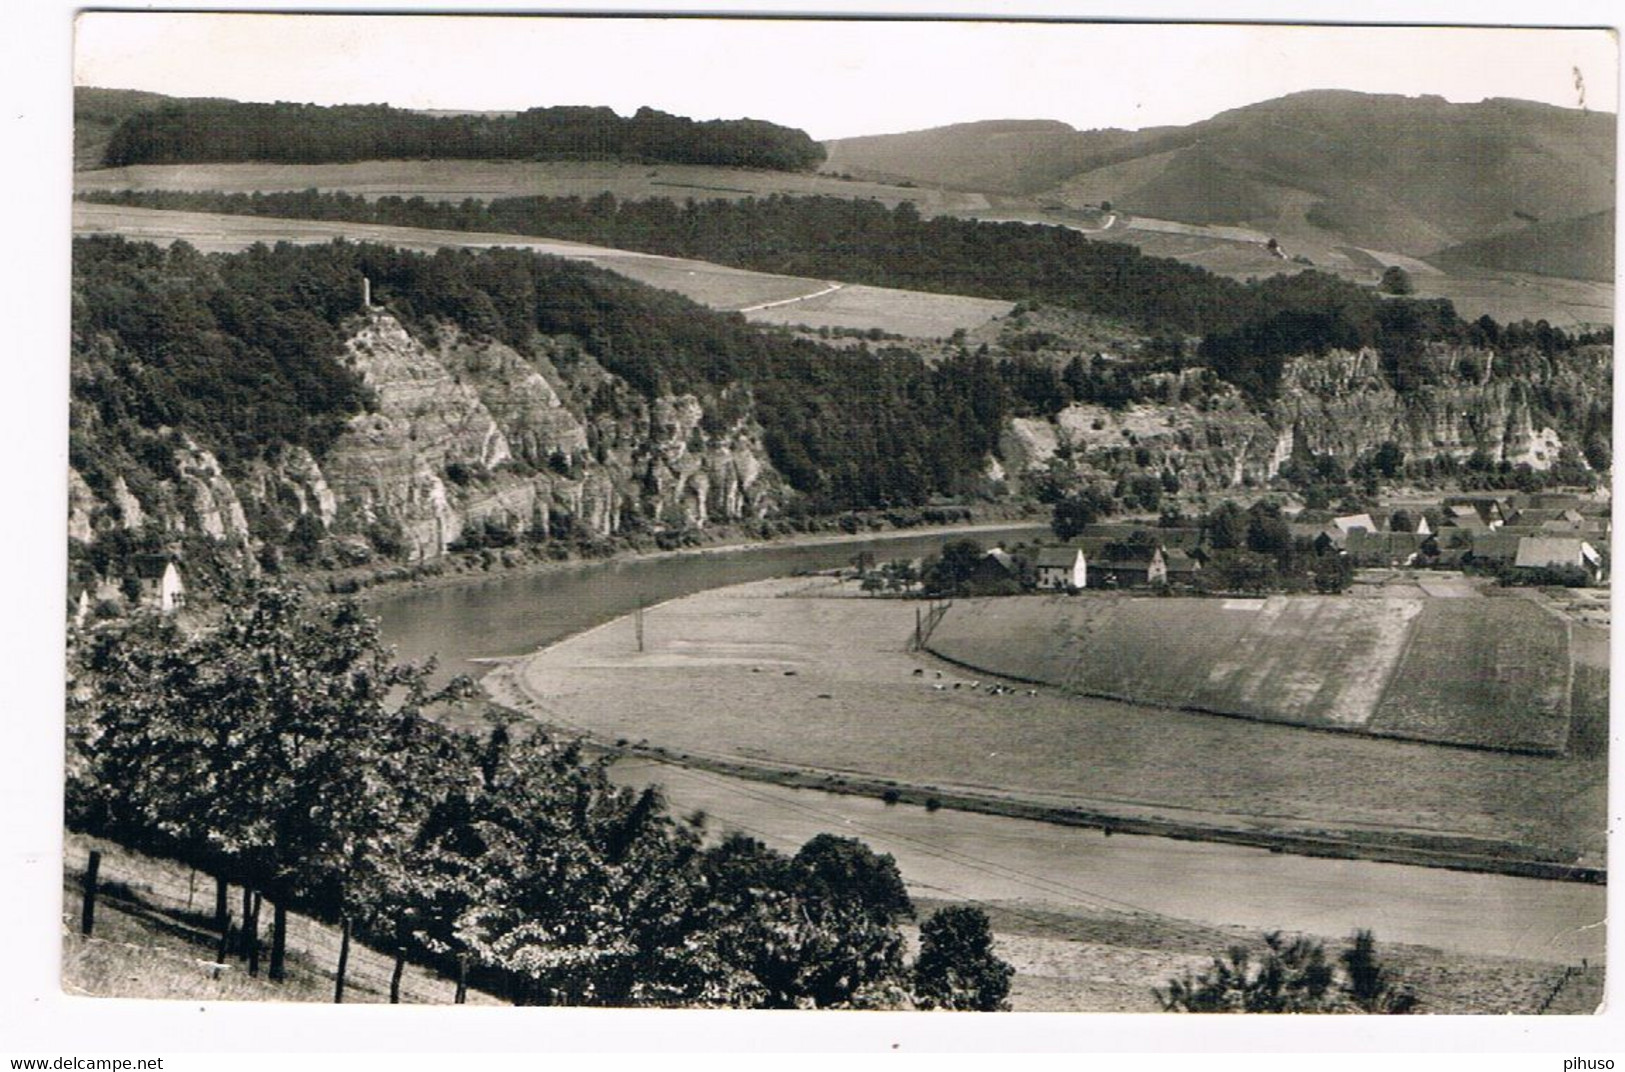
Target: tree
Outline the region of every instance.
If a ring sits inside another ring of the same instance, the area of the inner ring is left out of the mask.
[[[1408,1014],[1418,1006],[1420,1000],[1409,987],[1399,986],[1377,956],[1375,938],[1369,929],[1359,929],[1352,943],[1340,956],[1347,976],[1343,989],[1349,1000],[1362,1012],[1383,1014]]]
[[[272,955],[273,977],[281,960],[287,903],[301,903],[332,919],[351,910],[346,881],[371,846],[397,829],[405,780],[401,774],[425,706],[467,697],[472,687],[463,677],[434,692],[426,685],[432,666],[394,666],[373,622],[353,602],[308,609],[299,591],[268,586],[256,590],[247,605],[228,607],[217,629],[187,637],[166,622],[99,634],[81,669],[90,693],[75,709],[73,738],[84,775],[69,820],[93,832],[178,858],[268,896],[277,906]]]
[[[739,1004],[762,1008],[899,1007],[907,1002],[907,974],[897,920],[913,912],[892,857],[877,855],[855,840],[822,834],[809,842],[791,858],[737,833],[706,853],[700,866],[714,901],[712,931],[720,958],[739,974]]]
[[[1600,473],[1608,471],[1611,467],[1611,447],[1607,439],[1602,434],[1594,433],[1587,437],[1584,447],[1584,456],[1587,463],[1592,469]]]
[[[984,558],[984,549],[976,540],[960,539],[945,543],[940,554],[926,562],[922,573],[928,592],[936,594],[956,594],[962,592]]]
[[[939,910],[922,924],[920,952],[914,967],[915,996],[923,1008],[969,1011],[1001,1011],[1009,1009],[1007,998],[1014,969],[993,953],[993,936],[987,915],[982,909],[971,906],[955,906]]]
[[[1209,970],[1170,981],[1167,991],[1153,991],[1165,1012],[1275,1013],[1328,1012],[1328,996],[1333,994],[1334,970],[1326,961],[1322,944],[1300,936],[1289,940],[1278,931],[1264,935],[1265,952],[1261,959],[1255,960],[1252,950],[1242,944],[1230,947],[1224,957],[1214,957]]]
[[[1247,514],[1246,543],[1248,549],[1254,553],[1279,557],[1286,555],[1291,549],[1291,532],[1278,504],[1260,500],[1250,507]]]
[[[1068,495],[1055,503],[1052,512],[1052,529],[1059,540],[1070,540],[1081,534],[1085,528],[1111,513],[1115,503],[1109,493],[1091,485],[1074,494]]]
[[[1379,447],[1372,457],[1372,464],[1376,471],[1386,478],[1392,479],[1401,472],[1405,458],[1404,451],[1394,441],[1384,441]]]
[[[1345,975],[1340,983],[1336,967],[1327,960],[1322,943],[1302,936],[1289,939],[1278,931],[1264,935],[1262,957],[1245,945],[1233,945],[1224,956],[1215,956],[1207,970],[1169,980],[1168,988],[1153,991],[1164,1011],[1194,1013],[1314,1013],[1357,1012],[1402,1014],[1414,1012],[1419,1003],[1414,993],[1391,978],[1376,957],[1375,942],[1369,931],[1358,931],[1349,948],[1339,956]]]
[[[1413,295],[1415,289],[1413,281],[1409,273],[1403,268],[1397,265],[1393,265],[1386,268],[1381,277],[1379,288],[1384,293],[1397,296]]]
[[[1246,519],[1242,510],[1234,501],[1227,500],[1208,515],[1203,524],[1208,542],[1213,549],[1221,551],[1242,548],[1246,543]]]

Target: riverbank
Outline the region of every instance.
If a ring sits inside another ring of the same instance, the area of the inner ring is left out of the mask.
[[[502,664],[483,681],[496,703],[613,751],[754,781],[1102,830],[1248,846],[1315,857],[1380,861],[1523,877],[1601,883],[1603,838],[1589,835],[1589,810],[1553,816],[1551,799],[1576,800],[1576,781],[1599,777],[1594,763],[1489,754],[1465,757],[1435,746],[1341,737],[1059,695],[997,694],[976,687],[968,674],[906,649],[913,611],[893,600],[784,599],[793,586],[769,582],[688,597],[646,612],[641,651],[625,619],[602,624],[554,647]]]
[[[754,538],[733,527],[714,532],[717,542],[667,549],[631,546],[600,555],[540,558],[542,546],[452,553],[426,562],[409,565],[394,564],[294,573],[296,581],[312,591],[332,595],[347,595],[364,604],[391,598],[405,591],[430,590],[477,584],[499,578],[518,578],[564,572],[615,563],[646,562],[792,548],[831,546],[927,537],[972,538],[985,533],[1030,530],[1034,537],[1050,532],[1050,521],[1025,508],[1010,511],[1010,516],[959,523],[870,528],[857,531],[802,532]]]

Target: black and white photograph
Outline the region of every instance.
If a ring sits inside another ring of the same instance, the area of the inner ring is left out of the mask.
[[[804,1049],[823,1031],[971,1032],[1036,1021],[1084,1049],[1091,1024],[1129,1026],[1130,1049],[1240,1020],[1251,1034],[1326,1024],[1341,1049],[1428,1017],[1454,1022],[1451,1050],[1525,1030],[1555,1053],[1551,1016],[1594,1045],[1607,1003],[1612,473],[1619,43],[1603,6],[1548,26],[1426,17],[1396,23],[1284,15],[1254,21],[1052,12],[77,10],[54,96],[62,98],[56,329],[39,353],[42,558],[14,560],[50,598],[25,627],[56,693],[25,714],[49,746],[36,774],[45,913],[21,921],[55,959],[34,989],[75,1017],[343,1005],[323,1021],[449,1027],[466,1015],[522,1035],[559,1010],[732,1011],[715,1031],[760,1031],[759,1010],[791,1012]]]

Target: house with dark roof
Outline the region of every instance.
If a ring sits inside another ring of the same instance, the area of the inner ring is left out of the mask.
[[[965,582],[972,594],[1003,594],[1018,591],[1021,583],[1021,566],[1014,557],[1001,548],[995,547],[984,554],[978,561]]]
[[[1102,547],[1102,553],[1089,567],[1091,586],[1111,588],[1137,587],[1167,583],[1167,564],[1162,548],[1154,545],[1130,545],[1113,542]]]
[[[1520,538],[1513,566],[1518,570],[1577,569],[1583,572],[1590,583],[1597,583],[1602,577],[1602,557],[1590,543],[1575,537],[1555,537],[1525,536]]]
[[[1194,584],[1198,573],[1202,567],[1200,559],[1193,553],[1178,549],[1164,549],[1164,558],[1166,579],[1169,584]]]
[[[1471,548],[1471,559],[1474,564],[1494,567],[1511,565],[1516,559],[1522,534],[1498,529],[1490,532],[1474,533]]]
[[[185,604],[185,587],[176,563],[168,555],[134,555],[131,560],[131,571],[139,590],[139,604],[166,614],[174,612]]]
[[[1508,510],[1502,500],[1493,496],[1451,496],[1445,498],[1443,502],[1444,511],[1450,517],[1455,519],[1454,523],[1460,525],[1468,524],[1465,512],[1460,507],[1471,511],[1485,528],[1497,528],[1504,522]]]
[[[1347,541],[1347,553],[1355,566],[1372,567],[1391,567],[1416,565],[1424,556],[1425,550],[1433,539],[1429,534],[1409,532],[1370,532],[1357,529],[1349,534]]]
[[[1087,587],[1088,573],[1088,560],[1081,546],[1059,546],[1041,548],[1034,560],[1037,588],[1054,590],[1079,589]]]

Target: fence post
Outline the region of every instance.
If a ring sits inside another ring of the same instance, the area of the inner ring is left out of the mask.
[[[258,976],[261,948],[259,928],[261,901],[261,893],[257,891],[253,894],[251,919],[245,924],[245,929],[248,933],[248,970],[251,977]]]
[[[94,925],[95,902],[97,893],[99,869],[102,855],[99,850],[91,850],[83,880],[82,895],[81,934],[88,936],[92,934]]]
[[[342,919],[340,951],[335,983],[334,1003],[341,1004],[343,1000],[351,933],[349,917],[345,915]]]
[[[226,966],[227,959],[230,955],[232,946],[231,942],[232,930],[229,908],[225,913],[221,927],[216,959],[215,978],[219,977],[220,970]]]
[[[229,886],[225,878],[216,876],[215,919],[215,928],[223,933],[228,929],[230,917],[229,904]]]
[[[268,977],[272,982],[283,982],[286,976],[285,965],[287,925],[287,912],[283,901],[280,897],[273,907],[273,932]]]
[[[246,960],[248,951],[249,930],[252,919],[252,891],[246,884],[241,887],[241,916],[242,924],[239,934],[239,940],[236,951],[239,958]]]
[[[400,987],[406,960],[406,950],[404,946],[398,946],[396,950],[394,966],[391,979],[389,1004],[400,1004]]]

